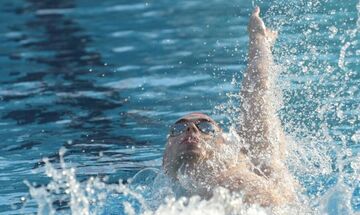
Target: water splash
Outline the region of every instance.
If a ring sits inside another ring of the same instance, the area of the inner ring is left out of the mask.
[[[359,185],[358,161],[355,157],[358,153],[351,137],[356,134],[356,123],[359,119],[356,114],[359,107],[356,103],[357,89],[353,89],[354,71],[358,65],[353,59],[349,59],[349,66],[345,59],[348,50],[350,58],[354,53],[348,49],[357,45],[359,22],[359,1],[356,6],[357,10],[357,20],[355,29],[345,29],[344,25],[340,27],[336,27],[331,24],[331,16],[323,22],[311,15],[303,17],[308,20],[306,25],[300,20],[301,16],[295,16],[288,20],[279,21],[279,28],[290,23],[295,28],[300,28],[303,33],[291,42],[287,40],[281,42],[276,51],[283,70],[280,85],[284,94],[284,107],[280,112],[285,128],[295,141],[290,144],[290,159],[289,165],[306,191],[305,193],[310,199],[310,205],[323,213],[332,214],[350,214],[357,213],[359,206],[354,199],[358,199],[356,192]],[[311,3],[314,7],[300,7],[303,2],[293,6],[297,12],[302,12],[306,14],[328,13],[333,16],[347,9],[339,8],[339,12],[333,11],[322,11],[322,5],[327,2],[315,1]],[[340,40],[341,48],[338,60],[334,59],[332,51],[328,47],[335,40]],[[314,38],[322,33],[329,25],[329,40],[320,42]],[[273,5],[273,12],[271,8],[269,13],[273,13],[277,9],[277,5]],[[352,17],[344,22],[350,25]],[[355,134],[352,134],[351,130],[355,130]]]
[[[360,27],[360,13],[359,15],[360,9],[360,1],[356,6],[356,8],[358,13],[357,14],[356,28],[354,29],[350,29],[347,33],[347,34],[349,37],[348,41],[345,41],[345,39],[341,40],[343,41],[341,42],[345,44],[341,47],[340,54],[338,61],[338,65],[342,70],[346,70],[346,64],[345,60],[346,54],[347,49],[351,46],[356,46],[358,43],[358,38],[357,38]]]
[[[50,163],[48,159],[44,159],[46,175],[51,178],[50,182],[45,186],[37,187],[30,184],[30,182],[26,181],[25,182],[29,188],[31,197],[35,200],[38,206],[37,214],[56,214],[58,208],[53,207],[56,202],[58,206],[63,206],[73,214],[85,215],[96,214],[101,214],[104,208],[104,204],[111,194],[116,193],[121,193],[125,196],[131,196],[131,198],[135,198],[143,210],[147,210],[147,205],[143,197],[138,193],[133,191],[121,181],[117,184],[107,184],[104,179],[97,177],[91,177],[84,182],[80,182],[77,178],[75,168],[71,167],[67,167],[63,157],[66,149],[62,148],[59,153],[60,157],[60,167],[56,168]],[[132,214],[133,209],[125,202],[124,207],[128,214]]]
[[[241,194],[232,194],[227,190],[222,188],[216,189],[214,197],[208,200],[202,199],[198,196],[176,198],[173,188],[174,184],[157,169],[145,169],[136,174],[126,185],[121,182],[117,184],[108,184],[99,178],[90,177],[87,181],[81,182],[76,178],[76,170],[72,167],[67,167],[63,157],[65,150],[61,148],[60,153],[60,164],[59,168],[55,168],[47,159],[44,160],[45,164],[45,174],[52,179],[46,186],[36,187],[25,181],[29,188],[31,197],[36,201],[38,207],[37,214],[60,214],[64,212],[54,207],[54,202],[62,202],[65,208],[66,213],[82,215],[103,214],[129,214],[127,215],[140,214],[149,215],[156,214],[160,215],[183,214],[237,214],[241,215],[268,214],[267,210],[256,205],[251,205],[243,204]]]

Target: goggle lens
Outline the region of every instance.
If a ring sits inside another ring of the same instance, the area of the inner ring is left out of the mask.
[[[207,134],[212,134],[216,132],[216,127],[213,123],[204,121],[202,121],[195,124],[195,125],[202,133]],[[172,125],[170,129],[170,135],[173,136],[177,136],[185,132],[188,127],[188,123],[177,123],[173,125]]]
[[[197,128],[202,132],[206,134],[210,134],[215,133],[216,129],[215,130],[215,125],[211,124],[213,123],[207,122],[199,122],[201,123],[196,124]]]
[[[181,123],[177,123],[173,125],[172,125],[170,129],[170,135],[173,136],[177,136],[181,134],[186,130],[187,126],[187,124]]]

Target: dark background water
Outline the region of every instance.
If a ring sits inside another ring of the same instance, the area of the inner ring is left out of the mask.
[[[225,116],[213,110],[215,106],[227,101],[226,93],[238,90],[229,83],[235,75],[239,80],[246,64],[247,35],[246,28],[248,17],[255,3],[261,6],[266,21],[281,31],[276,55],[289,67],[282,79],[289,84],[285,97],[284,120],[289,131],[295,127],[290,122],[310,128],[328,123],[335,145],[346,143],[343,149],[352,149],[355,158],[359,150],[356,140],[351,139],[359,129],[359,72],[359,60],[358,46],[351,45],[346,56],[346,69],[339,68],[338,63],[341,49],[345,43],[358,40],[358,33],[352,38],[346,31],[356,29],[357,10],[355,1],[295,1],[227,1],[213,0],[204,2],[199,0],[173,1],[114,0],[100,1],[76,0],[2,0],[0,4],[0,155],[0,214],[18,214],[23,205],[20,197],[28,197],[28,189],[23,180],[45,185],[48,180],[44,174],[42,158],[48,156],[53,163],[58,163],[58,149],[66,147],[65,161],[71,166],[75,166],[80,180],[92,176],[109,176],[111,182],[132,177],[138,170],[148,167],[160,167],[168,126],[181,115],[193,111],[201,111],[211,114],[218,120],[226,120]],[[332,104],[325,97],[339,101],[344,106],[337,106],[322,119],[314,115],[316,108],[325,103]],[[345,117],[341,120],[337,119],[339,107]],[[37,211],[32,205],[27,205],[25,211]],[[302,121],[304,115],[312,120]],[[345,95],[348,90],[354,91],[351,95]],[[316,100],[309,99],[308,95],[315,96]]]

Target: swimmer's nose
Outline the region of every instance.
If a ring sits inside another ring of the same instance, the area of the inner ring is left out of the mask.
[[[199,133],[200,132],[194,123],[190,123],[187,128],[187,132],[190,133]]]

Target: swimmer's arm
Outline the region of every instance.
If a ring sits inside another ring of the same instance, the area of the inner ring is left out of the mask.
[[[275,85],[273,76],[275,74],[275,65],[273,61],[271,48],[275,41],[278,33],[267,28],[259,15],[260,9],[256,7],[250,19],[249,30],[249,44],[248,63],[241,86],[240,94],[242,102],[240,108],[242,116],[239,122],[238,132],[245,140],[247,148],[243,151],[256,161],[262,159],[264,154],[271,156],[275,153],[280,154],[285,151],[284,146],[283,135],[280,121],[277,115],[277,111],[272,103],[272,98],[273,94],[271,85]],[[279,138],[280,153],[270,141],[275,138]],[[260,27],[264,28],[261,34],[252,34]],[[279,127],[275,133],[274,127]],[[255,24],[259,22],[261,24]]]

